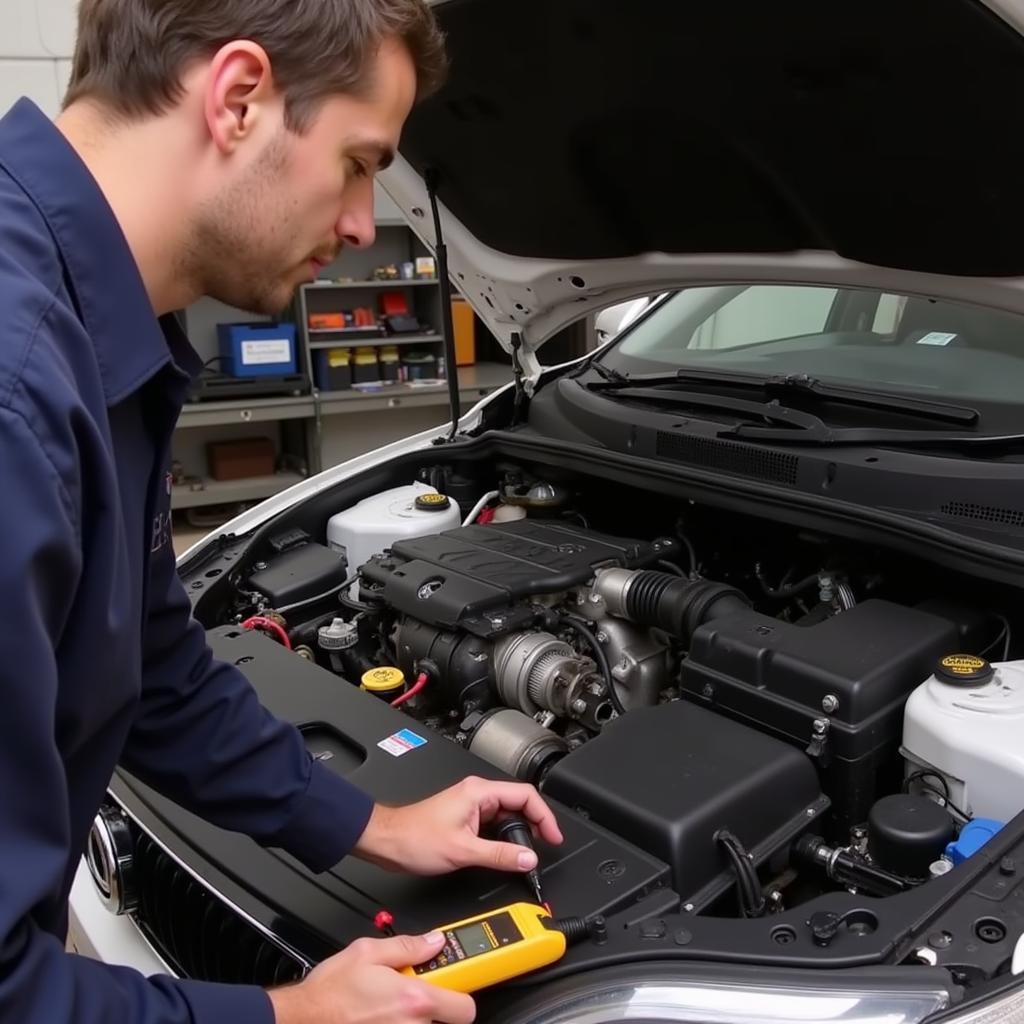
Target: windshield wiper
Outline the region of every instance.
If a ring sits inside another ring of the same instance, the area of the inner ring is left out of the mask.
[[[749,373],[685,368],[671,374],[657,374],[630,376],[619,374],[617,378],[593,382],[586,386],[597,392],[620,391],[625,388],[644,387],[658,387],[673,388],[680,385],[722,385],[757,389],[770,396],[795,396],[889,411],[967,426],[977,423],[981,415],[975,408],[907,396],[895,396],[858,386],[827,384],[806,375],[761,376]],[[601,364],[593,363],[595,369]]]
[[[1024,442],[1024,434],[983,435],[933,429],[919,430],[866,427],[833,427],[814,414],[783,405],[777,400],[762,402],[680,389],[676,380],[671,388],[634,386],[642,378],[632,378],[628,385],[616,383],[613,387],[600,389],[608,398],[659,403],[669,405],[723,410],[766,422],[747,422],[723,429],[716,434],[720,438],[759,443],[830,446],[883,445],[915,448],[995,447]]]
[[[814,414],[786,407],[777,402],[759,402],[738,398],[677,389],[663,390],[657,388],[624,386],[610,391],[608,397],[616,399],[635,400],[682,406],[716,409],[765,420],[770,422],[788,424],[778,432],[787,435],[794,434],[800,441],[806,441],[811,437],[823,436],[831,432],[827,424]],[[764,430],[777,430],[758,424],[747,424],[732,429],[740,430],[748,427]]]
[[[1024,442],[1024,434],[983,435],[931,430],[890,430],[882,428],[830,428],[826,425],[824,431],[797,431],[747,423],[721,431],[717,434],[719,438],[777,444],[805,444],[827,446],[879,445],[912,448],[973,448],[996,447]]]

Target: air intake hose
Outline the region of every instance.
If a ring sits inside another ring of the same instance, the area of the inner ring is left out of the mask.
[[[602,599],[609,614],[646,626],[658,628],[687,641],[699,626],[713,619],[742,612],[750,607],[750,600],[740,591],[727,585],[703,580],[689,580],[669,573],[647,570],[630,570],[615,568],[598,572],[593,591]]]

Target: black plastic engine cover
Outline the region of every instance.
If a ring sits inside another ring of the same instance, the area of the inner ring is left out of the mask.
[[[593,821],[637,843],[671,865],[674,887],[698,912],[734,884],[728,859],[713,837],[718,830],[727,829],[739,838],[758,865],[782,850],[829,808],[809,757],[787,744],[684,701],[636,710],[616,719],[597,737],[562,759],[546,776],[543,793],[586,813]]]
[[[864,822],[875,797],[899,786],[899,747],[905,702],[912,690],[930,676],[938,658],[958,649],[959,628],[947,618],[874,598],[811,627],[788,623],[749,611],[714,620],[696,629],[680,678],[685,695],[813,751],[822,773],[824,789],[834,801],[835,837],[843,837],[849,826]],[[815,735],[815,720],[827,720],[826,732]]]
[[[642,568],[672,554],[676,543],[669,538],[652,543],[612,537],[567,524],[524,520],[506,524],[464,527],[441,534],[395,543],[388,558],[377,559],[362,568],[363,578],[373,583],[372,596],[398,611],[443,629],[462,629],[483,637],[497,635],[529,626],[534,614],[522,602],[532,597],[558,593],[590,581],[598,569],[606,567]]]

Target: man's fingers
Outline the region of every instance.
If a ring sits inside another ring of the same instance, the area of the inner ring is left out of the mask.
[[[488,819],[495,817],[503,811],[521,813],[530,823],[538,835],[547,842],[557,845],[564,840],[554,815],[535,788],[527,784],[496,782],[484,782],[483,785]]]
[[[474,1001],[471,996],[446,990],[439,987],[431,986],[434,994],[433,1001],[433,1020],[442,1024],[472,1024],[476,1015],[476,1009]]]
[[[484,867],[506,872],[523,872],[537,867],[537,857],[534,852],[516,844],[482,839],[477,838],[467,842],[462,850],[457,855],[459,867]]]
[[[418,936],[402,935],[381,939],[360,939],[349,947],[365,962],[398,969],[417,965],[431,960],[444,945],[444,935],[441,932]]]

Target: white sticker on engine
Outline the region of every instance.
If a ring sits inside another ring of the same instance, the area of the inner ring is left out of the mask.
[[[287,339],[272,339],[245,341],[241,342],[241,360],[243,365],[273,364],[291,361],[291,341]]]
[[[395,757],[401,756],[416,748],[426,744],[427,740],[408,729],[404,729],[378,742],[378,747]]]
[[[947,346],[957,337],[957,333],[930,332],[918,340],[917,344],[923,345],[940,346]]]

